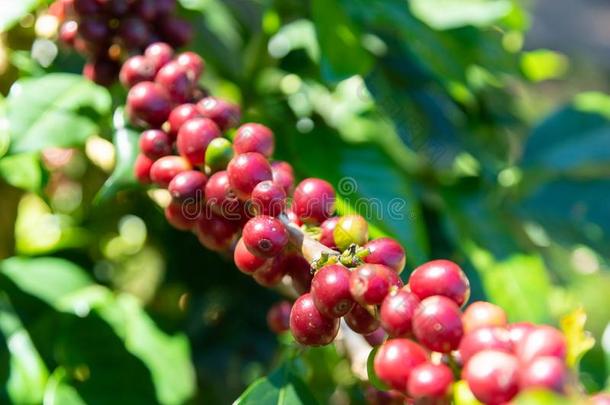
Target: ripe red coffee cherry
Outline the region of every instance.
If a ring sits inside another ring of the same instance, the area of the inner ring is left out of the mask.
[[[435,364],[427,362],[415,367],[411,372],[408,383],[407,391],[410,396],[417,399],[428,399],[426,400],[442,399],[448,396],[451,391],[453,380],[454,382],[453,374],[450,368],[443,364]]]
[[[468,333],[480,327],[489,326],[506,326],[507,322],[507,317],[505,311],[499,306],[483,301],[478,301],[469,305],[464,312],[462,319],[465,333]]]
[[[271,163],[273,181],[281,185],[288,196],[290,193],[291,195],[294,184],[294,174],[292,166],[288,163],[283,161],[276,161]]]
[[[172,101],[179,104],[188,102],[195,85],[195,81],[193,76],[187,67],[181,65],[176,61],[171,61],[162,67],[155,76],[155,82],[164,88],[168,93]]]
[[[129,88],[133,87],[137,83],[154,80],[155,74],[155,70],[153,65],[146,57],[139,55],[131,57],[124,62],[119,73],[119,80],[124,87]]]
[[[393,337],[399,337],[406,336],[412,333],[412,319],[416,309],[420,302],[417,296],[405,289],[401,289],[395,293],[387,295],[381,306],[380,313],[380,317],[381,325],[388,334]]]
[[[193,33],[191,25],[187,22],[183,20],[170,15],[168,15],[160,21],[163,38],[171,45],[178,48],[188,43],[192,39]]]
[[[234,262],[237,268],[242,272],[246,274],[252,274],[266,266],[271,266],[271,260],[264,258],[260,258],[254,255],[248,251],[243,241],[243,238],[240,238],[236,245],[234,252]]]
[[[191,170],[191,166],[187,160],[179,156],[164,156],[157,160],[153,163],[150,172],[150,176],[152,181],[161,187],[166,188],[175,176],[180,173]]]
[[[288,274],[291,278],[293,287],[300,295],[310,291],[313,276],[311,273],[311,267],[309,262],[301,255],[297,253],[288,253],[285,258],[286,266],[288,269]]]
[[[213,121],[205,118],[193,118],[183,123],[178,132],[176,143],[177,149],[181,156],[185,157],[194,166],[203,165],[205,158],[205,153],[208,145],[212,139],[221,136],[220,131]]]
[[[74,10],[79,14],[84,15],[88,15],[97,13],[100,11],[100,7],[99,3],[95,0],[74,0],[73,3]]]
[[[268,266],[264,266],[253,274],[253,278],[259,285],[270,288],[278,284],[288,272],[288,269],[283,255],[279,255],[271,259],[271,264]]]
[[[214,121],[220,128],[223,131],[236,126],[239,122],[241,118],[241,112],[238,106],[223,100],[212,97],[207,97],[197,103],[197,107],[201,115]]]
[[[465,364],[477,353],[484,350],[494,350],[512,353],[513,346],[510,337],[510,333],[505,328],[499,327],[482,327],[465,335],[460,342],[459,349],[462,361]]]
[[[169,45],[165,43],[161,42],[155,42],[147,47],[144,53],[145,58],[149,60],[153,67],[156,74],[162,67],[172,60],[173,54],[173,48]]]
[[[364,307],[356,303],[351,310],[344,317],[346,324],[354,331],[360,334],[365,335],[371,334],[379,328],[380,324],[379,320]]]
[[[332,342],[338,333],[339,327],[339,319],[326,317],[320,313],[314,304],[311,294],[307,293],[300,296],[293,305],[290,315],[290,329],[296,341],[303,345],[312,346],[319,346],[326,345]]]
[[[231,187],[236,196],[241,200],[245,200],[249,199],[253,190],[258,183],[267,180],[272,180],[272,173],[271,168],[267,160],[263,155],[253,152],[236,155],[229,163],[227,167],[227,171]]]
[[[135,123],[142,122],[153,127],[160,127],[167,119],[171,110],[171,105],[169,96],[165,90],[157,84],[152,82],[140,82],[130,89],[127,96],[127,110],[130,117]]]
[[[115,82],[120,68],[117,62],[104,58],[97,58],[88,63],[85,64],[83,68],[83,76],[101,86],[110,86]]]
[[[431,350],[443,353],[448,353],[453,350],[457,349],[463,334],[460,309],[453,300],[443,296],[433,296],[422,300],[413,317],[412,324],[414,333],[420,343]]]
[[[333,187],[327,182],[323,180],[315,178],[309,178],[300,182],[295,191],[293,197],[292,209],[304,223],[319,224],[331,216],[335,209],[335,193]]]
[[[563,393],[568,382],[568,373],[567,368],[564,362],[556,357],[547,356],[543,356],[535,359],[520,369],[520,390],[531,389],[540,389],[551,390],[559,393]]]
[[[349,312],[353,307],[355,303],[350,293],[349,284],[350,272],[346,267],[336,264],[331,264],[323,267],[316,272],[313,278],[311,288],[311,294],[315,304],[319,311],[326,316],[336,318],[343,316]]]
[[[467,382],[470,389],[476,398],[480,401],[490,405],[498,405],[508,403],[518,392],[518,374],[519,364],[515,356],[504,352],[491,350],[486,350],[476,354],[468,363],[464,369],[462,375]]]
[[[252,191],[250,204],[251,203],[255,213],[273,216],[277,216],[284,210],[286,203],[286,194],[283,188],[279,185],[270,180],[266,180],[257,184]]]
[[[134,174],[139,183],[144,184],[148,184],[152,182],[150,175],[150,170],[154,162],[153,160],[149,158],[142,154],[139,154],[136,158],[134,165]]]
[[[545,325],[537,327],[525,335],[521,342],[515,348],[515,353],[521,362],[526,363],[530,362],[538,357],[545,356],[553,356],[565,361],[567,349],[566,339],[562,332],[555,328]]]
[[[288,233],[283,224],[276,218],[264,215],[260,215],[249,220],[243,228],[243,236],[244,242],[249,251],[255,255],[261,257],[272,257],[276,256],[281,252],[288,242]]]
[[[271,130],[267,127],[263,125],[255,123],[247,123],[240,126],[237,130],[233,141],[235,152],[238,154],[250,152],[257,152],[269,158],[273,155],[274,149],[274,136]]]
[[[373,347],[379,346],[385,342],[388,336],[384,329],[382,327],[378,327],[375,331],[369,334],[363,336],[366,341]]]
[[[78,23],[75,21],[66,21],[61,25],[59,33],[59,39],[64,43],[70,46],[73,46],[77,35],[78,29]]]
[[[350,276],[350,291],[355,300],[363,305],[377,305],[382,303],[384,299],[392,290],[402,287],[402,282],[398,276],[393,270],[386,266],[373,264],[364,264],[353,270]]]
[[[323,222],[320,226],[321,230],[320,239],[320,243],[332,249],[337,249],[334,239],[333,233],[340,218],[338,217],[331,217]]]
[[[369,250],[369,254],[363,259],[366,263],[387,265],[399,274],[403,271],[406,261],[406,256],[405,251],[401,245],[394,239],[386,237],[382,237],[368,242],[364,247]]]
[[[205,211],[197,223],[197,235],[200,242],[203,246],[213,251],[221,252],[229,248],[236,238],[239,230],[239,224],[211,212]]]
[[[536,327],[535,325],[529,322],[520,322],[516,323],[513,323],[506,326],[509,332],[511,342],[513,343],[513,347],[516,347],[523,339],[527,333],[528,333]]]
[[[191,77],[194,82],[197,82],[201,76],[204,70],[205,66],[204,60],[200,56],[193,52],[188,51],[184,52],[177,56],[176,63],[184,67],[188,70]]]
[[[390,387],[405,394],[412,370],[417,366],[428,361],[428,354],[420,345],[408,339],[400,338],[398,339],[390,339],[380,346],[374,358],[374,369],[377,376],[386,384]]]
[[[190,205],[177,202],[172,202],[166,207],[164,212],[167,221],[176,229],[186,231],[193,229],[197,223],[200,215],[200,211]]]
[[[144,47],[149,43],[152,36],[150,28],[147,23],[143,19],[136,17],[127,18],[121,19],[118,30],[118,34],[125,46],[129,49],[134,49]]]
[[[168,186],[168,190],[174,202],[182,202],[196,205],[196,206],[201,207],[204,195],[207,178],[204,173],[194,170],[191,170],[179,173],[171,180]]]
[[[169,127],[169,134],[175,139],[178,133],[178,132],[184,123],[194,118],[201,118],[201,116],[197,110],[196,106],[190,103],[186,103],[178,106],[173,109],[170,114],[168,119]]]
[[[157,16],[157,8],[155,4],[157,0],[140,0],[131,6],[132,10],[134,14],[143,19],[149,22],[153,21]]]
[[[422,299],[435,295],[443,295],[453,300],[458,306],[462,306],[469,298],[470,294],[470,287],[469,282],[466,276],[457,264],[447,260],[433,260],[422,265],[416,268],[410,276],[409,283],[412,292]]]
[[[172,153],[172,142],[169,136],[164,131],[156,129],[148,129],[141,133],[139,140],[139,145],[142,153],[151,159],[155,160]]]
[[[242,202],[238,200],[230,188],[228,175],[226,171],[220,171],[215,173],[209,178],[205,188],[206,204],[211,210],[217,214],[236,221],[242,219],[242,211],[243,209]]]
[[[78,34],[83,38],[88,41],[95,42],[105,42],[107,38],[110,34],[110,30],[107,24],[107,21],[98,17],[92,16],[88,16],[79,20],[78,29]]]
[[[290,302],[286,301],[281,301],[274,304],[269,310],[266,318],[269,329],[274,333],[279,334],[289,330],[290,324],[289,326],[290,318],[291,306]]]

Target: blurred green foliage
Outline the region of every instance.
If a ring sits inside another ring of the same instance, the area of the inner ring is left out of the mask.
[[[578,307],[588,315],[586,327],[599,343],[610,318],[608,258],[610,253],[610,205],[607,200],[610,181],[610,96],[580,90],[570,71],[573,61],[552,50],[522,50],[530,18],[517,0],[334,0],[330,1],[180,0],[180,12],[194,24],[197,37],[190,46],[206,58],[208,70],[202,82],[215,94],[242,103],[246,120],[267,123],[277,135],[277,157],[293,163],[299,177],[320,176],[338,185],[340,213],[360,212],[370,220],[372,236],[391,235],[407,247],[409,270],[430,258],[450,258],[461,264],[473,282],[473,299],[488,299],[505,307],[511,319],[554,323]],[[79,76],[84,61],[62,49],[52,64],[44,67],[30,49],[39,39],[31,12],[41,1],[2,3],[0,70],[0,196],[0,344],[0,402],[13,403],[220,403],[292,403],[363,402],[362,387],[333,347],[294,353],[287,336],[278,340],[265,328],[265,311],[278,296],[238,274],[229,260],[205,251],[192,236],[169,229],[157,205],[135,183],[130,168],[137,149],[137,132],[125,125],[121,111],[125,93],[118,86],[104,90]],[[604,389],[609,368],[610,348],[598,344],[581,359],[580,370],[586,389]],[[588,348],[580,319],[570,331],[575,347]],[[518,403],[556,403],[545,394],[531,394]],[[572,100],[560,106],[549,87],[566,91]]]

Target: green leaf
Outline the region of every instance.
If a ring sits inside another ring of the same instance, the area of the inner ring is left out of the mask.
[[[86,403],[81,397],[76,389],[68,383],[65,369],[61,368],[57,368],[53,373],[49,379],[44,395],[45,405],[85,405]]]
[[[501,18],[509,14],[512,8],[512,3],[508,0],[412,0],[407,3],[410,7],[414,15],[432,27],[439,29],[446,29],[460,27],[468,25],[482,26],[489,25]]]
[[[95,134],[99,129],[99,123],[110,112],[111,100],[108,90],[93,83],[80,75],[63,73],[52,73],[39,78],[20,79],[12,86],[6,102],[8,124],[11,141],[9,153],[16,153],[39,150],[49,146],[64,147],[83,145],[88,136]]]
[[[116,153],[116,164],[112,173],[100,189],[94,200],[94,204],[100,204],[109,200],[116,195],[118,191],[131,187],[135,187],[138,183],[134,174],[134,164],[139,152],[138,140],[140,133],[127,125],[124,114],[124,108],[118,108],[115,112],[113,118],[113,125],[115,129],[113,140]]]
[[[33,344],[28,333],[24,328],[20,320],[6,297],[0,295],[0,332],[6,342],[6,349],[10,355],[10,374],[6,386],[7,393],[13,403],[42,403],[48,372],[41,358]]]
[[[569,64],[567,57],[557,52],[552,51],[550,50],[541,49],[533,51],[527,52],[522,55],[521,62],[521,67],[526,77],[535,82],[553,79],[557,79],[565,75],[567,72]]]
[[[552,174],[573,173],[589,175],[598,173],[602,176],[610,166],[610,150],[607,146],[610,142],[610,97],[594,93],[587,93],[579,95],[572,104],[561,109],[544,120],[533,130],[526,143],[521,165],[527,169],[544,171]]]
[[[578,369],[578,365],[583,356],[595,345],[595,339],[584,329],[587,317],[585,312],[582,308],[578,308],[560,318],[560,325],[567,341],[567,356],[566,361],[568,365],[573,368]]]
[[[0,177],[9,184],[15,187],[35,192],[40,191],[46,178],[44,169],[41,164],[39,154],[28,154],[27,153],[9,156],[0,159]]]
[[[21,0],[17,1],[11,0],[0,0],[0,10],[3,10],[0,14],[0,32],[6,32],[14,25],[41,3],[41,0]]]
[[[518,396],[512,401],[516,405],[574,405],[582,403],[583,401],[582,397],[572,397],[562,396],[549,391],[535,390],[526,390]]]
[[[369,382],[376,388],[383,391],[387,391],[389,389],[387,385],[381,381],[375,372],[374,367],[374,359],[379,347],[374,347],[369,354],[367,360],[367,373]]]
[[[281,27],[279,31],[269,40],[268,48],[271,55],[277,58],[283,57],[291,51],[298,49],[303,49],[312,61],[318,63],[320,58],[320,47],[317,41],[315,27],[311,21],[300,19],[289,23]]]
[[[308,405],[317,403],[313,396],[303,381],[286,365],[284,365],[273,372],[268,376],[259,379],[252,383],[232,405],[256,405],[260,404],[271,405],[275,404],[282,405],[295,405],[299,404]]]
[[[361,34],[351,22],[338,1],[313,0],[312,5],[312,14],[318,39],[322,53],[321,65],[323,76],[331,82],[337,82],[354,75],[366,75],[373,65],[373,58],[363,47],[361,43]]]

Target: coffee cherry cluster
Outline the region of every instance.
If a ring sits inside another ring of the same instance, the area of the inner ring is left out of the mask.
[[[123,58],[129,54],[139,54],[147,46],[155,42],[164,41],[176,48],[185,45],[192,37],[191,26],[185,21],[174,16],[177,0],[56,0],[49,9],[60,21],[59,38],[61,42],[87,58],[87,62],[84,67],[83,75],[99,84],[107,86],[116,80]]]

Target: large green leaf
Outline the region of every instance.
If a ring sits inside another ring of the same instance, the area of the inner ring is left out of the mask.
[[[610,165],[610,112],[610,97],[594,93],[589,93],[578,96],[574,102],[551,115],[543,121],[533,130],[526,143],[522,163],[523,168],[539,170],[553,174],[564,173],[574,173],[588,175],[598,173],[606,173]]]
[[[431,26],[438,29],[445,29],[459,27],[467,25],[475,25],[479,26],[488,25],[505,16],[512,10],[512,3],[508,0],[412,0],[407,3],[416,16]]]
[[[80,75],[63,73],[52,73],[39,78],[20,79],[12,86],[6,102],[8,124],[11,141],[9,153],[15,153],[39,150],[51,146],[64,147],[82,145],[89,136],[94,134],[99,130],[100,124],[110,111],[111,100],[108,90],[93,83]]]
[[[15,187],[35,192],[40,191],[44,183],[46,173],[41,164],[39,154],[31,153],[26,153],[0,158],[0,177],[9,184]]]
[[[242,395],[235,401],[233,405],[257,405],[261,404],[270,405],[297,405],[299,404],[308,405],[317,403],[313,396],[303,381],[286,365],[285,365],[272,372],[269,376],[258,379],[246,389]]]
[[[41,3],[41,0],[0,0],[0,10],[3,10],[0,14],[0,32],[7,32],[11,27],[25,16],[39,4]]]

